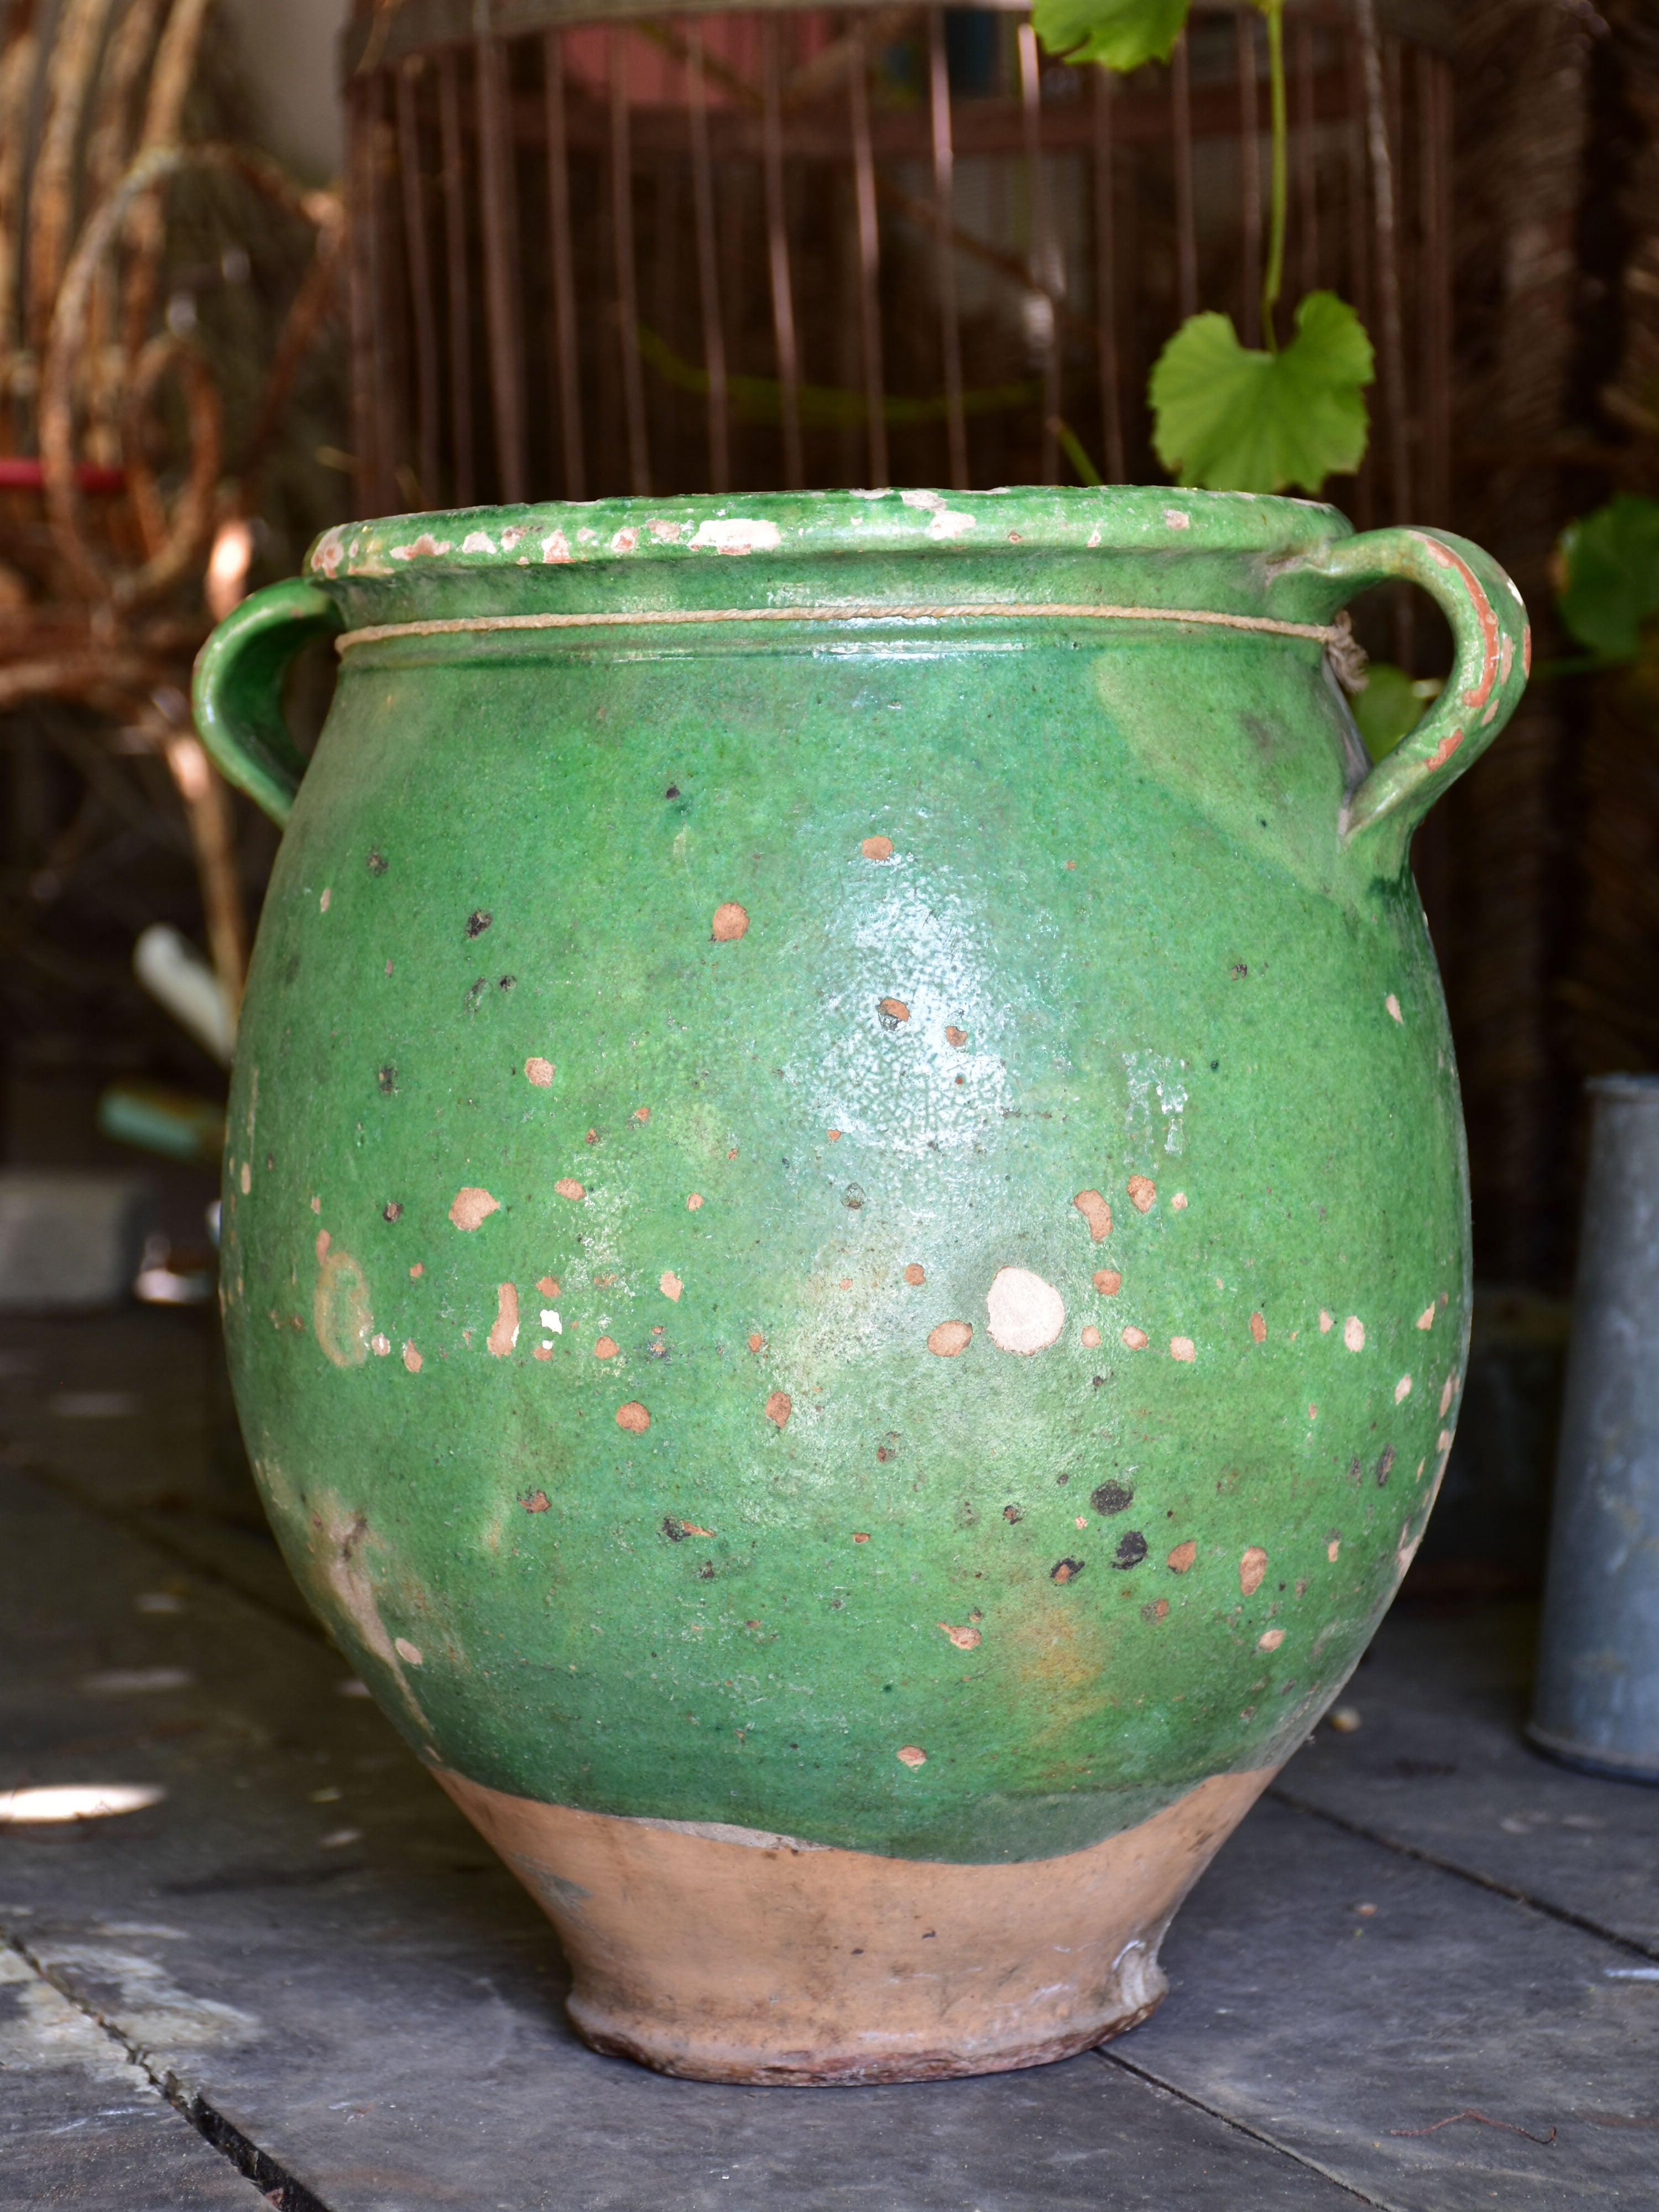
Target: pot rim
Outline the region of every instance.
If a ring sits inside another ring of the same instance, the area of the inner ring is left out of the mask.
[[[975,493],[924,488],[609,498],[585,503],[555,501],[427,512],[337,525],[320,534],[306,553],[302,572],[323,584],[439,576],[657,564],[706,565],[708,556],[797,562],[804,557],[902,555],[953,559],[1010,553],[1235,555],[1287,561],[1352,533],[1348,520],[1328,503],[1283,496],[1156,486],[1013,487]]]

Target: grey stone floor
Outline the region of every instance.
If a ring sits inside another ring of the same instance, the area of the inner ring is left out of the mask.
[[[1164,1950],[1172,1991],[1153,2019],[1105,2051],[1046,2069],[968,2082],[860,2090],[735,2089],[670,2081],[586,2051],[563,2020],[564,1969],[550,1930],[366,1701],[340,1693],[348,1669],[311,1622],[230,1473],[217,1473],[204,1333],[196,1316],[137,1313],[88,1322],[0,1324],[0,1784],[142,1783],[167,1791],[151,1808],[74,1827],[0,1830],[0,2206],[138,2212],[271,2204],[290,2212],[768,2211],[786,2203],[829,2212],[1334,2211],[1357,2204],[1424,2212],[1659,2204],[1659,1791],[1571,1775],[1522,1747],[1530,1626],[1523,1607],[1395,1613],[1348,1692],[1364,1725],[1346,1736],[1322,1729],[1229,1844],[1180,1915]]]

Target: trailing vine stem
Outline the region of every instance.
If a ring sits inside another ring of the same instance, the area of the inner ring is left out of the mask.
[[[1262,286],[1261,319],[1266,348],[1270,354],[1278,352],[1275,313],[1282,285],[1287,210],[1287,104],[1283,46],[1283,0],[1257,0],[1267,20],[1269,65],[1271,116],[1271,201],[1269,246]]]

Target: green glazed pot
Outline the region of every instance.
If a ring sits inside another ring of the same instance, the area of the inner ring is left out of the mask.
[[[1157,2002],[1157,1943],[1181,1895],[1347,1677],[1412,1559],[1449,1454],[1468,1319],[1468,1198],[1453,1048],[1407,852],[1413,826],[1513,711],[1528,657],[1519,594],[1474,546],[1419,529],[1354,535],[1323,505],[1241,495],[1110,489],[626,501],[395,519],[328,532],[296,580],[256,594],[219,627],[198,665],[198,726],[224,772],[289,826],[264,908],[243,1014],[223,1193],[225,1330],[249,1451],[291,1567],[388,1714],[549,1910],[573,1959],[573,2015],[590,2040],[678,2073],[761,2081],[902,2079],[1030,2064],[1099,2042]],[[1369,764],[1331,666],[1343,602],[1391,577],[1425,587],[1451,624],[1456,665],[1433,712],[1390,757]],[[337,632],[336,702],[304,779],[279,713],[283,668],[308,636]]]

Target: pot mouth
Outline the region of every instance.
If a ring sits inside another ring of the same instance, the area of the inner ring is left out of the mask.
[[[498,574],[524,583],[582,569],[629,570],[702,568],[740,560],[762,592],[766,574],[824,557],[919,556],[945,560],[1046,554],[1111,556],[1241,555],[1267,562],[1288,560],[1352,533],[1347,520],[1328,504],[1281,496],[1152,486],[1018,487],[978,492],[915,489],[638,497],[457,509],[342,524],[321,533],[307,553],[304,573],[326,587]]]

